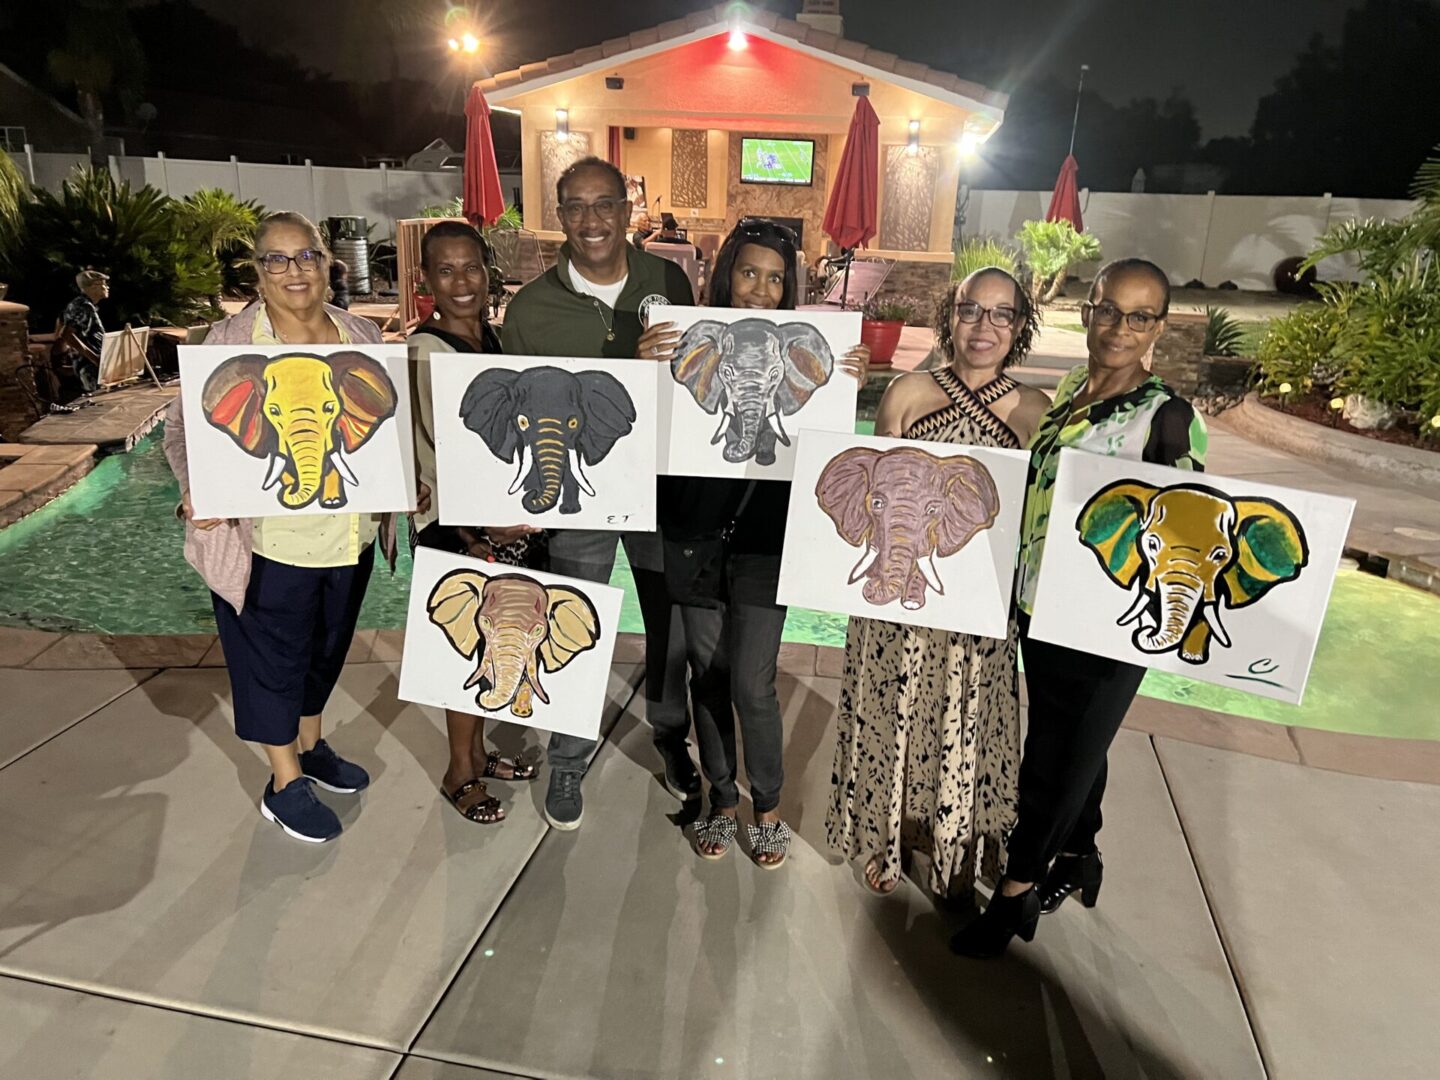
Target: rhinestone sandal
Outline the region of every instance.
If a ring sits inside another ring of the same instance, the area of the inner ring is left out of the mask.
[[[785,863],[793,836],[788,825],[784,820],[746,826],[747,837],[754,861],[763,869],[770,870],[777,869]],[[772,862],[761,861],[758,856],[766,854],[778,854],[781,858]]]
[[[523,763],[518,760],[514,761],[506,761],[498,751],[489,751],[487,755],[483,775],[488,778],[493,778],[505,781],[526,782],[534,780],[538,774],[537,766],[532,763]],[[499,769],[502,764],[508,764],[511,770],[511,775],[507,777],[499,775]]]
[[[486,785],[478,780],[471,780],[462,785],[454,793],[446,792],[442,786],[440,792],[467,820],[481,824],[499,824],[505,816],[500,799],[488,795]]]
[[[735,838],[737,831],[737,823],[736,818],[713,811],[704,822],[696,826],[695,833],[696,851],[702,859],[709,861],[717,861],[727,854]],[[706,846],[719,846],[720,850],[713,853],[705,851]]]

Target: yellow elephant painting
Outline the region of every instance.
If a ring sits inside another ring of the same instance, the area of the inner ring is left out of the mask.
[[[1221,618],[1221,609],[1242,608],[1258,601],[1277,585],[1297,579],[1309,560],[1309,547],[1301,524],[1290,510],[1267,498],[1234,498],[1214,488],[1188,483],[1164,488],[1125,479],[1105,486],[1085,503],[1076,524],[1079,537],[1114,583],[1132,592],[1132,602],[1117,624],[1137,623],[1132,640],[1136,648],[1148,654],[1177,650],[1181,660],[1198,665],[1208,661],[1212,637],[1226,648],[1232,643]]]
[[[533,715],[533,698],[547,704],[550,700],[540,681],[540,666],[549,674],[567,666],[575,656],[594,647],[601,636],[599,617],[590,599],[572,587],[545,585],[522,574],[487,575],[471,570],[455,570],[438,580],[426,603],[430,621],[443,630],[456,652],[468,659],[480,653],[476,668],[464,688],[478,687],[476,703],[488,712],[508,708],[513,715],[523,718]]]
[[[371,438],[380,424],[395,414],[398,394],[383,364],[359,352],[342,351],[323,356],[298,353],[278,356],[244,355],[225,360],[208,376],[202,394],[202,408],[210,424],[228,434],[247,454],[270,459],[263,490],[278,486],[277,499],[286,510],[298,510],[316,501],[326,510],[338,510],[347,504],[345,485],[359,483],[346,457]]]

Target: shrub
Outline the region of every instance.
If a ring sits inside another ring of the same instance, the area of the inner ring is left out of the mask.
[[[883,300],[873,299],[863,308],[863,318],[872,321],[892,321],[909,322],[921,306],[919,301],[912,297],[898,296]]]
[[[1206,307],[1207,318],[1203,350],[1204,355],[1231,357],[1240,355],[1245,335],[1244,328],[1225,308]]]
[[[22,207],[29,197],[29,187],[22,173],[8,153],[0,149],[0,247],[4,246],[18,227]]]
[[[1014,248],[993,237],[977,237],[962,242],[955,253],[951,276],[952,281],[963,280],[975,271],[991,267],[998,267],[1013,275],[1017,272],[1017,254]]]
[[[1054,299],[1059,293],[1071,268],[1082,262],[1098,260],[1101,256],[1100,242],[1091,235],[1077,232],[1069,221],[1050,221],[1025,221],[1016,237],[1020,245],[1027,287],[1034,303],[1038,306]]]
[[[265,213],[264,207],[252,199],[242,201],[222,188],[201,189],[184,198],[175,207],[178,220],[185,233],[204,245],[216,259],[221,274],[221,294],[238,295],[254,291],[256,284],[255,268],[252,261],[254,233]],[[212,305],[218,309],[220,296],[212,296]]]
[[[1286,315],[1272,320],[1256,352],[1256,367],[1260,392],[1267,394],[1281,393],[1281,386],[1288,384],[1294,394],[1309,393],[1316,386],[1318,372],[1322,393],[1328,393],[1335,375],[1329,361],[1343,321],[1342,308],[1333,301],[1301,305]]]
[[[115,324],[128,322],[136,325],[163,320],[183,324],[206,307],[220,287],[220,271],[214,254],[203,241],[186,234],[174,201],[149,185],[134,190],[128,182],[117,183],[106,169],[84,168],[65,181],[59,194],[35,188],[34,199],[22,208],[19,229],[0,274],[11,274],[12,287],[31,308],[35,324],[47,329],[75,292],[74,277],[78,270],[88,267],[103,270],[114,278],[110,307]]]

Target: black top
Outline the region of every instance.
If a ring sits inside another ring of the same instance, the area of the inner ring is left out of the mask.
[[[473,344],[462,336],[446,331],[430,322],[417,326],[413,333],[424,333],[432,335],[445,342],[458,352],[469,353],[473,351]],[[481,353],[502,353],[500,337],[488,320],[481,319]]]

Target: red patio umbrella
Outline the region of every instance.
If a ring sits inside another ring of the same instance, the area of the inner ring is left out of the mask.
[[[842,308],[848,301],[848,278],[854,247],[865,245],[877,232],[878,168],[878,137],[879,119],[866,97],[858,97],[832,192],[821,227],[842,249],[846,257],[842,287]]]
[[[1056,182],[1045,220],[1051,222],[1063,219],[1070,222],[1077,232],[1084,232],[1079,198],[1078,177],[1078,162],[1072,153],[1065,159]]]
[[[473,225],[494,224],[505,208],[490,125],[490,109],[478,86],[472,85],[465,106],[467,123],[463,178],[463,214]]]

